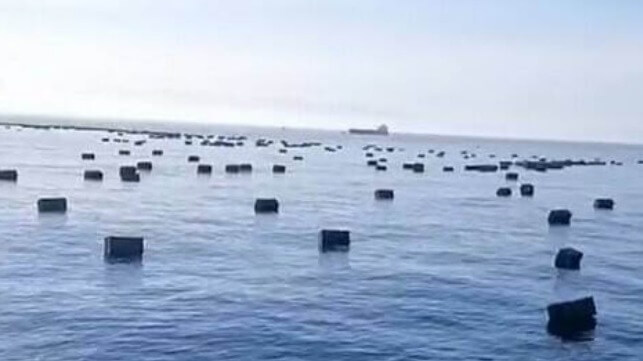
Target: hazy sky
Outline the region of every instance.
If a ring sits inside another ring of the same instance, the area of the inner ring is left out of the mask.
[[[392,130],[453,134],[643,142],[643,1],[543,0],[442,0],[328,0],[322,1],[290,0],[0,0],[0,113],[13,113],[158,119],[332,128],[389,124]]]

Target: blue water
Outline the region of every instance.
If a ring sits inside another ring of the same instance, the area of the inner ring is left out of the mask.
[[[242,148],[189,147],[177,140],[150,140],[143,146],[99,142],[107,134],[100,132],[4,128],[0,130],[0,168],[17,168],[20,173],[17,184],[0,182],[0,360],[592,360],[641,360],[643,329],[643,192],[641,188],[643,148],[635,146],[504,141],[395,135],[390,137],[357,137],[335,132],[218,128],[198,129],[214,134],[247,134],[251,140]],[[502,174],[465,174],[460,149],[475,152],[482,163],[491,152],[506,160],[511,154],[624,161],[624,166],[577,167],[549,173],[520,172],[523,180],[536,184],[536,197],[499,199],[494,191],[506,183]],[[546,334],[546,304],[593,294],[598,308],[598,325],[592,341],[570,343]],[[109,235],[145,236],[146,248],[142,264],[106,264],[102,257],[102,238]],[[316,235],[321,228],[350,229],[352,242],[349,254],[319,255]],[[280,155],[276,147],[255,149],[253,140],[259,135],[292,141],[315,140],[345,148],[333,154],[318,148],[292,150]],[[381,173],[367,167],[361,147],[371,142],[404,148],[401,152],[386,153],[390,170]],[[553,268],[553,255],[562,245],[571,245],[585,252],[581,272],[559,272]],[[135,185],[118,180],[118,166],[152,159],[155,168]],[[38,216],[35,201],[44,196],[66,196],[70,207],[65,216]],[[427,173],[419,174],[401,170],[402,163],[431,148],[447,151],[445,159],[426,156]],[[575,212],[572,228],[550,230],[545,221],[550,209],[563,206]],[[280,215],[256,216],[252,208],[256,197],[277,197],[281,204]],[[215,166],[212,177],[199,177],[185,158],[192,153]],[[225,163],[252,162],[255,171],[250,175],[225,175]],[[613,197],[617,203],[614,212],[597,212],[591,207],[595,197]],[[101,183],[84,182],[81,173],[90,168],[103,169],[106,179]],[[394,202],[375,202],[372,194],[376,188],[395,188]],[[270,170],[274,162],[289,166],[286,175],[273,175]],[[80,152],[96,152],[96,161],[81,161]],[[454,174],[440,172],[443,165],[457,166]],[[131,157],[117,156],[118,149],[132,149]],[[163,157],[150,157],[156,147],[166,151]],[[292,161],[293,155],[304,155],[304,162]],[[130,134],[131,141],[146,137]]]

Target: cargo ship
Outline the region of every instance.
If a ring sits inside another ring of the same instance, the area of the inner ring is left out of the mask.
[[[384,124],[375,129],[349,129],[349,133],[351,134],[362,135],[387,135],[389,134],[388,127]]]

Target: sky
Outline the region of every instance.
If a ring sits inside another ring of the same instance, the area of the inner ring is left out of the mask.
[[[388,124],[392,131],[520,138],[643,142],[643,0],[323,0],[0,0],[0,114],[13,114],[181,121],[338,129]]]

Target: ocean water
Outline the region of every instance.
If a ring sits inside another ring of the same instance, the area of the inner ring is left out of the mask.
[[[0,182],[0,360],[586,360],[640,360],[643,349],[643,203],[641,146],[532,142],[394,135],[387,137],[352,136],[338,132],[240,128],[194,128],[207,134],[245,134],[251,138],[243,148],[188,146],[177,140],[148,140],[144,146],[99,142],[106,132],[21,129],[0,129],[0,168],[18,168],[18,183]],[[496,188],[508,184],[516,190],[519,183],[506,183],[502,173],[482,174],[463,172],[463,165],[508,159],[511,153],[561,158],[620,160],[624,166],[578,167],[544,173],[519,171],[522,181],[536,184],[535,198],[496,198]],[[547,333],[545,308],[549,303],[593,294],[598,308],[598,325],[591,341],[567,343]],[[109,235],[145,236],[145,252],[142,264],[110,264],[103,262],[102,239]],[[346,254],[319,254],[316,237],[321,228],[343,228],[351,231],[351,250]],[[344,148],[332,154],[320,148],[295,149],[280,155],[276,147],[256,148],[253,141],[259,136],[292,141],[319,141]],[[580,272],[558,272],[552,265],[556,250],[568,244],[585,252]],[[389,171],[377,172],[367,166],[362,147],[370,142],[405,150],[381,154],[388,159]],[[155,167],[136,184],[119,182],[117,167],[151,159]],[[37,215],[36,200],[48,196],[67,196],[70,208],[66,215]],[[431,148],[447,151],[444,160],[427,155],[424,175],[402,170],[402,163]],[[565,207],[575,212],[572,227],[549,229],[546,220],[550,208]],[[281,206],[279,215],[254,215],[253,204],[257,197],[278,197]],[[198,176],[186,157],[194,153],[215,167],[212,177]],[[251,175],[225,175],[225,163],[251,162],[255,168]],[[596,197],[612,197],[617,201],[614,212],[595,211],[591,205]],[[106,173],[103,183],[83,182],[84,169],[101,169]],[[390,187],[396,191],[393,202],[375,202],[373,190]],[[272,175],[271,164],[285,164],[289,169],[285,175]],[[478,159],[465,162],[459,154],[462,149],[477,153]],[[96,161],[81,161],[80,153],[95,152]],[[440,171],[444,164],[457,167],[453,174]],[[116,155],[119,149],[132,149],[129,157]],[[151,150],[159,148],[166,155],[152,158]],[[131,141],[147,138],[140,135],[126,135]],[[305,156],[302,162],[292,161],[294,155]],[[188,127],[168,124],[165,129]]]

